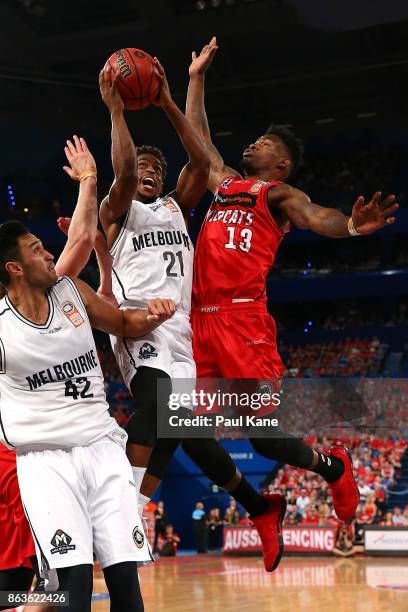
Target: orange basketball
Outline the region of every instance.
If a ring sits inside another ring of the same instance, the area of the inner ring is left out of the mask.
[[[114,52],[109,58],[107,62],[111,67],[114,74],[119,71],[120,75],[116,85],[124,103],[125,108],[131,110],[138,110],[149,106],[156,98],[160,88],[160,83],[154,72],[154,67],[153,58],[147,53],[139,49],[133,48],[125,48]]]

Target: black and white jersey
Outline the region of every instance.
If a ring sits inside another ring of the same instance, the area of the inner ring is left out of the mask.
[[[67,277],[61,277],[47,292],[49,311],[47,321],[40,325],[27,320],[14,306],[7,296],[0,300],[0,440],[13,447],[44,445],[50,447],[71,447],[91,444],[117,428],[117,423],[109,416],[104,387],[104,381],[89,320],[81,297],[73,281]]]
[[[189,313],[191,308],[191,298],[194,249],[188,234],[185,221],[181,209],[171,196],[156,199],[155,203],[147,204],[133,200],[120,232],[111,249],[113,260],[113,271],[112,276],[113,292],[121,307],[130,306],[145,307],[150,300],[159,297],[172,299],[175,303],[178,311]]]

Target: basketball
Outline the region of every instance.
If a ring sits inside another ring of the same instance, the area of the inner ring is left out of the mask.
[[[120,75],[117,82],[117,88],[124,102],[125,108],[129,110],[138,110],[147,107],[155,100],[160,88],[160,83],[154,72],[154,67],[153,58],[147,53],[139,49],[133,48],[124,48],[113,53],[109,58],[107,62],[112,68],[111,79],[119,71]]]

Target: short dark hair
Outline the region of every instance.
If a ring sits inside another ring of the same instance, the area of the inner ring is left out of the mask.
[[[167,161],[161,150],[159,148],[149,145],[141,145],[136,148],[137,155],[149,154],[155,156],[159,161],[161,165],[162,169],[162,180],[164,181],[166,177],[167,171]]]
[[[276,124],[270,124],[265,133],[265,136],[270,135],[274,135],[279,137],[288,151],[292,162],[292,168],[289,176],[293,177],[296,173],[303,162],[304,147],[302,141],[298,138],[295,135],[292,131],[287,128],[275,125]]]
[[[6,263],[12,260],[18,260],[20,257],[20,250],[18,242],[18,238],[29,233],[29,231],[25,225],[19,221],[13,221],[8,221],[0,225],[0,282],[5,288],[9,285],[11,280],[9,274],[5,268]]]

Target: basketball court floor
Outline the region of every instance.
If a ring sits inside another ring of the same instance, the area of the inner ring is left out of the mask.
[[[406,612],[408,608],[408,558],[364,558],[340,559],[317,557],[285,557],[274,574],[266,574],[260,557],[218,557],[197,555],[158,560],[155,564],[140,569],[141,583],[146,612],[334,612],[378,612]],[[94,600],[91,611],[109,611],[109,601],[102,573],[96,570],[94,578]]]

